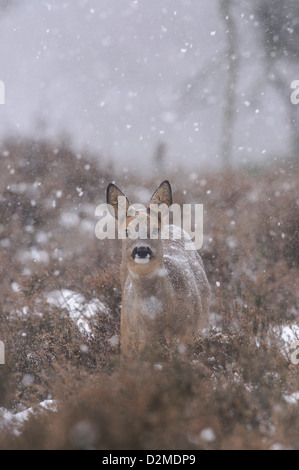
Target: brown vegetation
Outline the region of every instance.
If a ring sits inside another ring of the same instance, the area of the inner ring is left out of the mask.
[[[103,168],[91,155],[78,155],[65,144],[55,146],[48,142],[6,141],[0,150],[0,280],[1,284],[0,339],[5,342],[6,364],[0,366],[0,406],[16,413],[50,398],[56,401],[58,411],[36,413],[27,420],[20,435],[15,435],[0,426],[0,449],[7,449],[229,449],[299,448],[299,407],[289,403],[284,397],[298,391],[299,365],[292,364],[274,327],[298,323],[298,203],[298,171],[289,164],[256,171],[236,171],[228,175],[216,173],[193,175],[176,172],[167,176],[173,187],[175,203],[204,203],[204,243],[201,253],[212,289],[211,328],[175,357],[158,356],[149,361],[141,357],[123,365],[119,359],[120,287],[119,278],[120,246],[118,241],[99,241],[94,234],[96,206],[105,201],[105,188],[116,175]],[[80,293],[81,314],[89,326],[89,332],[83,330],[65,305],[49,302],[49,295],[66,292]],[[160,183],[161,176],[137,185],[133,174],[117,181],[123,187],[150,189]],[[84,309],[86,305],[96,305],[97,313],[89,317]]]

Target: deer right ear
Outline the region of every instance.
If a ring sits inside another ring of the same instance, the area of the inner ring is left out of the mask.
[[[172,204],[172,193],[171,186],[168,180],[166,180],[162,182],[158,188],[151,197],[150,204],[155,204],[159,205],[162,204],[166,204],[169,208]]]
[[[110,214],[116,219],[118,219],[118,215],[119,197],[120,197],[124,198],[125,204],[126,213],[130,205],[129,201],[126,197],[119,189],[115,184],[111,183],[110,183],[107,188],[106,196],[106,200]]]

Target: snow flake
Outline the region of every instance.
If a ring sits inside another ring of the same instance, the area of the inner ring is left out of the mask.
[[[205,441],[208,442],[213,442],[216,438],[216,436],[212,428],[205,428],[201,431],[200,435],[200,439]]]

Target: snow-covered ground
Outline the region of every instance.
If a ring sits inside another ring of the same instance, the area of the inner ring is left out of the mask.
[[[93,299],[88,302],[82,294],[68,289],[63,289],[59,290],[54,290],[47,295],[47,300],[49,304],[67,310],[71,318],[81,331],[90,334],[90,323],[95,316],[100,312],[109,315],[109,310],[107,306],[98,299]],[[0,408],[0,429],[17,436],[21,434],[25,422],[33,415],[37,415],[44,412],[49,411],[57,411],[57,402],[52,399],[47,399],[34,406],[15,413],[5,408]],[[118,337],[115,335],[110,338],[110,344],[115,347],[118,343]],[[11,287],[18,292],[18,286],[16,285]],[[23,314],[26,314],[26,310],[24,310]]]
[[[69,312],[70,317],[74,320],[80,331],[90,333],[90,321],[95,317],[97,313],[101,312],[109,314],[109,309],[105,304],[98,299],[92,299],[91,301],[87,302],[84,296],[77,292],[67,289],[63,289],[59,290],[54,290],[47,295],[47,299],[48,303],[57,307],[65,309]]]
[[[108,308],[102,302],[97,299],[93,299],[87,302],[83,294],[67,289],[53,291],[48,294],[47,300],[50,304],[67,310],[70,316],[82,332],[90,333],[90,322],[95,315],[100,311],[109,314]],[[20,412],[14,413],[4,408],[0,408],[0,429],[17,436],[21,434],[24,423],[33,415],[49,411],[57,412],[57,402],[52,399],[47,399],[36,405]],[[289,358],[295,342],[299,340],[299,325],[284,325],[272,328],[271,333],[281,341],[282,345],[282,353]],[[286,403],[291,406],[299,404],[299,391],[288,394],[284,394],[283,397]],[[118,344],[118,337],[111,337],[111,345]]]
[[[89,301],[79,292],[68,289],[62,289],[60,290],[54,290],[47,294],[46,300],[49,304],[59,308],[67,310],[70,317],[78,327],[82,333],[91,334],[91,322],[94,321],[99,313],[110,314],[109,309],[103,302],[95,298]],[[57,409],[57,402],[52,399],[47,399],[34,406],[16,413],[4,408],[0,408],[0,429],[17,436],[22,433],[23,425],[31,416],[50,411],[55,412]],[[291,361],[291,354],[294,350],[299,339],[299,326],[295,324],[291,325],[282,325],[269,328],[269,341],[273,340],[273,336],[281,343],[281,353]],[[285,402],[290,406],[298,405],[299,401],[299,390],[292,393],[283,395]],[[110,338],[110,342],[112,346],[118,345],[119,339],[116,335]],[[11,287],[15,292],[19,292],[19,286],[15,284]],[[221,333],[221,328],[215,326],[213,329]],[[257,338],[257,346],[259,346],[259,341]],[[205,334],[210,334],[207,329]],[[239,379],[236,375],[236,381]]]
[[[8,410],[4,408],[0,408],[0,429],[13,434],[17,436],[21,434],[24,423],[33,415],[37,415],[46,411],[56,411],[57,405],[55,401],[51,399],[48,399],[43,401],[37,405],[29,408],[17,413],[13,413]]]
[[[278,340],[282,341],[282,352],[286,357],[290,359],[291,353],[295,348],[299,349],[296,343],[299,339],[299,326],[295,324],[291,325],[284,325],[273,327],[273,331]]]

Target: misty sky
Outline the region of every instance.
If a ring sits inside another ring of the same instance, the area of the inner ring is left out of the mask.
[[[220,17],[218,0],[144,0],[122,1],[118,0],[40,1],[28,0],[14,3],[0,15],[0,78],[5,84],[5,105],[0,106],[1,135],[43,135],[58,138],[65,134],[69,136],[72,144],[83,149],[90,147],[98,154],[117,163],[118,168],[140,169],[147,168],[160,141],[166,144],[167,157],[172,164],[190,168],[215,166],[218,162],[224,85],[226,69],[225,43],[226,39],[224,24]],[[281,97],[268,85],[263,66],[263,53],[259,45],[255,18],[248,10],[239,8],[236,14],[240,35],[240,71],[238,83],[237,120],[234,135],[234,159],[242,163],[254,162],[284,153],[289,141],[289,133],[286,121],[284,100],[288,100],[288,89]],[[292,70],[288,70],[290,83],[297,78]]]

